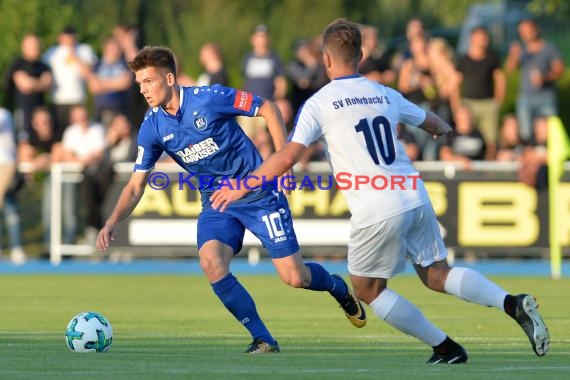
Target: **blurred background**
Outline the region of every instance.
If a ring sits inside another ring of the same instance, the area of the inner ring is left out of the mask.
[[[225,0],[193,1],[103,0],[0,0],[0,71],[3,75],[0,150],[2,212],[0,225],[3,259],[19,265],[36,258],[51,258],[53,263],[75,255],[93,257],[95,235],[113,206],[131,170],[136,150],[136,137],[146,106],[126,65],[144,45],[164,45],[176,52],[179,81],[182,85],[207,85],[218,83],[247,90],[278,102],[289,128],[300,105],[327,82],[321,63],[319,33],[333,19],[343,16],[362,25],[364,57],[359,71],[371,79],[400,90],[408,99],[439,114],[456,128],[456,139],[434,142],[401,125],[399,138],[426,181],[452,256],[470,259],[493,257],[548,258],[550,254],[547,168],[547,135],[555,115],[566,128],[570,125],[570,4],[563,0],[500,1],[445,0],[269,0],[265,1]],[[110,258],[127,261],[139,256],[182,257],[195,256],[195,221],[200,209],[196,192],[168,190],[149,191],[123,229]],[[348,211],[343,199],[334,191],[305,189],[294,192],[290,201],[304,255],[343,259],[348,235]],[[558,224],[563,255],[570,256],[570,188],[560,184]],[[317,143],[296,170],[314,177],[330,174],[320,147]],[[273,150],[266,128],[260,122],[239,121],[265,157]],[[246,239],[248,257],[254,261],[265,254],[250,235]],[[166,159],[157,168],[177,178],[177,167]]]

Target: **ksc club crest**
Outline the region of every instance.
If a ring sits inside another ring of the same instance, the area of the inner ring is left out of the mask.
[[[194,118],[194,125],[197,130],[202,130],[206,128],[207,126],[207,119],[203,116],[198,116]]]

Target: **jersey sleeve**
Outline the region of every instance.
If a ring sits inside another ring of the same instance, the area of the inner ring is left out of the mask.
[[[256,116],[263,103],[263,98],[256,96],[249,92],[232,88],[219,85],[216,84],[210,87],[209,96],[212,109],[219,114],[230,117],[237,116],[247,116],[252,117]]]
[[[392,92],[391,99],[395,99],[394,100],[399,111],[399,121],[404,124],[408,125],[412,127],[417,127],[422,124],[425,120],[427,116],[427,112],[415,104],[411,102],[404,98],[402,94],[397,91],[388,88],[388,90]]]
[[[314,104],[315,102],[309,100],[299,110],[295,120],[294,128],[289,138],[289,141],[302,144],[306,147],[317,140],[323,135],[322,128],[323,122],[318,107]]]
[[[138,135],[137,146],[138,144],[137,154],[133,171],[136,172],[146,172],[152,170],[163,152],[162,146],[157,143],[155,136],[151,133],[151,129],[147,123],[143,123]]]

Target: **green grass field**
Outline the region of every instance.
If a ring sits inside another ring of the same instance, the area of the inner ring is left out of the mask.
[[[360,330],[351,326],[329,295],[288,288],[274,276],[239,276],[254,297],[260,313],[281,345],[282,353],[273,355],[249,356],[241,353],[250,341],[249,335],[222,307],[203,276],[92,275],[9,275],[0,277],[0,379],[164,379],[168,378],[225,379],[255,378],[296,379],[482,379],[567,379],[570,368],[570,307],[568,301],[569,280],[555,282],[545,278],[504,277],[495,279],[499,284],[516,293],[531,290],[538,300],[552,336],[551,350],[546,357],[536,357],[522,331],[512,320],[496,310],[465,303],[452,297],[431,292],[422,287],[415,277],[403,276],[392,281],[391,287],[418,305],[434,322],[466,347],[470,355],[469,364],[453,366],[424,364],[431,352],[427,346],[394,330],[369,312],[367,326]],[[67,350],[64,337],[67,322],[79,311],[99,311],[109,318],[114,328],[114,341],[110,352],[101,354],[78,354]]]

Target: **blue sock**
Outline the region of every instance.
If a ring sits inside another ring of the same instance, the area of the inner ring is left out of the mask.
[[[234,316],[239,322],[243,324],[250,333],[254,339],[259,339],[270,344],[276,344],[276,342],[258,315],[254,301],[248,292],[237,280],[232,273],[228,273],[225,277],[212,285],[213,291],[217,295],[224,305]]]
[[[348,294],[348,288],[345,282],[342,280],[332,276],[324,267],[316,263],[306,263],[305,265],[308,267],[311,273],[311,282],[308,289],[318,291],[327,291],[336,299],[342,299]]]

